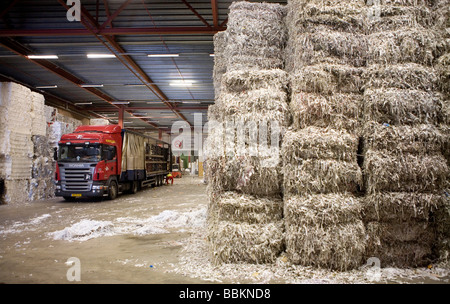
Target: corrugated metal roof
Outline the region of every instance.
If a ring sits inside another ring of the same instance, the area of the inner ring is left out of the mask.
[[[194,28],[203,29],[217,29],[226,24],[228,8],[232,1],[218,0],[170,0],[164,1],[132,0],[112,21],[105,29],[171,29],[171,35],[161,34],[134,35],[130,33],[115,35],[113,40],[103,35],[96,36],[87,30],[85,17],[83,22],[69,22],[66,17],[67,10],[63,5],[66,1],[59,0],[21,1],[9,0],[0,6],[0,30],[14,35],[0,37],[0,42],[10,41],[37,54],[57,54],[59,59],[49,61],[86,84],[103,84],[96,91],[106,95],[94,94],[66,79],[6,48],[0,48],[0,74],[16,79],[32,87],[44,85],[57,85],[59,88],[47,90],[54,95],[72,103],[91,102],[94,104],[77,108],[78,112],[92,110],[102,115],[114,113],[117,109],[105,100],[104,95],[115,101],[129,101],[129,113],[140,112],[140,116],[149,117],[148,121],[158,121],[156,125],[167,128],[176,117],[169,118],[172,111],[167,105],[175,105],[176,109],[193,125],[194,121],[194,113],[203,113],[204,121],[208,105],[214,102],[214,91],[212,77],[214,58],[209,55],[213,52],[213,32],[198,34],[185,33],[180,31]],[[82,0],[81,3],[94,22],[98,22],[98,28],[127,1],[113,0]],[[108,59],[87,59],[86,53],[111,53],[111,51],[124,56]],[[169,84],[175,80],[193,81],[191,87],[176,87]],[[147,54],[162,54],[171,53],[180,55],[173,58],[149,58]],[[145,87],[145,79],[127,58],[131,60],[153,81]],[[142,126],[146,123],[139,119],[128,118],[127,126]],[[54,35],[54,30],[70,30],[85,31],[78,35],[66,31],[62,34]],[[218,22],[214,23],[213,3],[217,3],[217,18]],[[148,86],[157,86],[159,93]],[[283,3],[287,1],[265,1]],[[169,112],[162,115],[161,111]],[[161,102],[165,98],[166,103]]]

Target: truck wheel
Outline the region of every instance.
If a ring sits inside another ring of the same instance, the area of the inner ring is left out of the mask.
[[[137,181],[133,181],[131,185],[130,192],[132,194],[134,194],[138,192],[139,190],[139,182]]]
[[[116,182],[114,180],[110,182],[108,190],[108,198],[109,200],[113,200],[117,198],[118,194],[118,186]]]

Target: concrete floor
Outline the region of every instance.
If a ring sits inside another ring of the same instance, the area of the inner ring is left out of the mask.
[[[187,177],[175,180],[174,185],[146,189],[134,195],[122,195],[114,201],[82,201],[75,203],[69,203],[60,198],[24,204],[0,205],[0,283],[71,283],[66,275],[71,265],[65,264],[71,256],[80,259],[81,283],[200,283],[204,281],[187,277],[174,273],[167,272],[171,264],[178,262],[183,240],[190,236],[192,228],[189,223],[183,228],[183,222],[164,228],[165,222],[159,222],[159,228],[169,233],[149,234],[136,234],[132,232],[144,227],[148,220],[166,210],[172,210],[181,214],[193,210],[206,209],[207,200],[205,192],[206,186],[201,183],[201,179]],[[84,219],[113,222],[115,226],[120,226],[116,221],[122,219],[123,233],[113,231],[102,236],[85,240],[90,235],[80,237],[83,241],[69,239],[56,241],[49,233],[60,231],[77,223]],[[135,219],[141,219],[140,224],[133,226],[128,225]]]
[[[288,264],[285,256],[280,256],[276,263],[269,265],[235,264],[213,265],[209,262],[205,226],[207,201],[206,187],[199,178],[186,176],[175,180],[173,185],[145,189],[134,195],[123,194],[113,201],[92,201],[66,202],[60,198],[24,204],[0,205],[0,283],[107,283],[155,283],[159,284],[200,283],[408,283],[439,283],[448,284],[450,280],[450,265],[433,265],[433,269],[397,269],[391,268],[373,269],[361,268],[346,272],[335,272]],[[69,281],[67,275],[72,266],[66,262],[72,257],[78,258],[80,262],[80,281]]]

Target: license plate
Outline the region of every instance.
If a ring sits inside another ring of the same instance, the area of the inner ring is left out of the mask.
[[[72,197],[80,197],[83,195],[81,194],[71,194]]]

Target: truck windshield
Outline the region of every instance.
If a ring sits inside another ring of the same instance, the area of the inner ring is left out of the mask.
[[[67,162],[87,162],[85,161],[97,162],[101,160],[101,145],[98,144],[94,145],[69,145],[63,144],[59,146],[58,153],[58,161]]]

